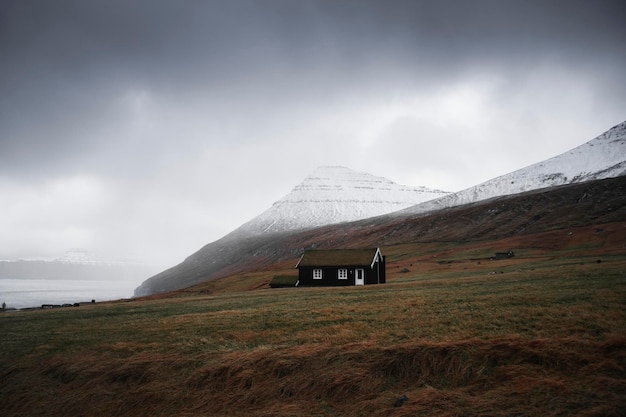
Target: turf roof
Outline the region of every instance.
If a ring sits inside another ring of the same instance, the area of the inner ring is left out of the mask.
[[[296,267],[327,266],[370,266],[373,262],[379,248],[366,248],[364,249],[345,249],[323,250],[306,250]]]

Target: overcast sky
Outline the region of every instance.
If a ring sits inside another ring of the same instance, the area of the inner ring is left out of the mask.
[[[623,1],[506,1],[455,1],[239,0],[209,1],[109,0],[43,1],[0,0],[0,259],[60,257],[69,248],[87,248],[106,258],[132,258],[168,267],[264,211],[320,165],[341,165],[387,178],[398,183],[457,191],[561,153],[590,140],[626,118],[626,8]]]

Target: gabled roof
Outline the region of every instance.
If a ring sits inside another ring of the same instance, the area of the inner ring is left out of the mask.
[[[372,267],[377,259],[381,259],[382,257],[379,248],[368,248],[364,249],[344,249],[322,250],[307,250],[302,256],[295,268],[302,267],[327,267],[334,266],[338,267],[345,266],[363,266],[368,265]]]

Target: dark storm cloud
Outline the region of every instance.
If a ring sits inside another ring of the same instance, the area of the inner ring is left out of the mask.
[[[626,59],[623,45],[626,35],[620,12],[624,11],[620,2],[598,1],[443,1],[232,1],[210,2],[132,1],[9,1],[2,4],[0,103],[3,171],[23,167],[72,164],[74,154],[85,156],[94,151],[119,146],[120,158],[124,151],[133,152],[123,130],[126,108],[119,106],[119,97],[129,90],[152,92],[172,106],[206,106],[207,116],[229,123],[258,123],[278,113],[291,112],[298,103],[311,113],[345,95],[372,96],[426,90],[473,72],[504,72],[520,78],[543,60],[593,71],[605,84],[606,94],[624,94],[622,70]],[[104,142],[100,133],[106,131],[109,138]]]
[[[529,58],[547,54],[589,59],[608,53],[624,56],[619,46],[625,32],[619,18],[619,2],[560,1],[556,2],[468,1],[444,1],[347,2],[325,1],[296,2],[288,1],[159,2],[152,1],[32,2],[5,2],[3,8],[3,51],[10,59],[4,82],[23,85],[26,77],[36,83],[58,78],[69,83],[110,83],[133,79],[164,83],[165,88],[201,81],[214,85],[279,70],[302,70],[307,77],[319,71],[328,71],[342,81],[350,80],[349,74],[333,74],[333,70],[350,69],[367,73],[371,64],[394,67],[401,63],[410,64],[409,71],[431,68],[445,72],[473,61],[511,59],[520,64]]]

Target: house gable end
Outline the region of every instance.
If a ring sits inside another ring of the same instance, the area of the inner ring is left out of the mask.
[[[376,251],[373,258],[371,263],[370,268],[373,268],[377,261],[378,262],[382,262],[383,258],[379,248],[376,248]]]

